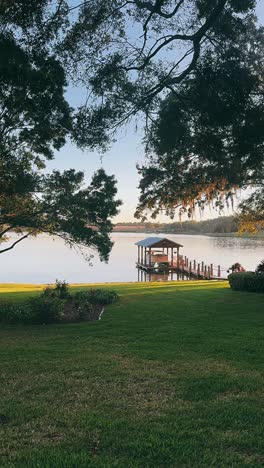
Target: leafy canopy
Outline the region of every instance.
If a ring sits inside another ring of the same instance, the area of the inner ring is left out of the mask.
[[[87,90],[83,104],[76,111],[74,123],[75,135],[79,143],[85,146],[105,148],[115,130],[133,115],[143,112],[150,118],[154,117],[164,97],[188,78],[196,68],[204,54],[211,49],[217,54],[226,43],[235,44],[243,26],[246,35],[248,26],[247,19],[254,10],[256,0],[91,0],[78,2],[74,0],[41,0],[26,2],[22,0],[14,0],[10,3],[2,0],[0,7],[0,19],[8,24],[9,31],[21,31],[23,46],[27,48],[45,47],[53,53],[63,67],[69,80]]]
[[[152,124],[146,139],[148,163],[139,168],[142,178],[140,183],[141,195],[137,215],[142,216],[149,208],[155,217],[164,207],[169,215],[173,216],[177,208],[182,212],[187,211],[191,215],[196,205],[203,209],[205,204],[213,200],[216,206],[221,208],[226,200],[230,202],[239,188],[255,187],[255,193],[241,206],[245,222],[246,213],[252,212],[257,220],[263,219],[264,133],[264,53],[264,30],[256,28],[253,21],[249,19],[247,23],[240,26],[237,33],[236,42],[228,41],[219,48],[206,51],[193,72],[176,90],[172,90],[162,102],[157,118]]]
[[[262,192],[263,164],[263,29],[257,27],[254,15],[255,0],[94,0],[80,2],[67,0],[40,0],[28,2],[14,0],[13,2],[1,1],[0,6],[0,21],[8,26],[5,30],[31,58],[31,62],[37,60],[36,56],[52,58],[69,82],[81,86],[85,91],[85,98],[81,107],[57,114],[57,119],[64,116],[63,129],[56,130],[50,145],[60,145],[67,134],[81,147],[106,149],[118,128],[135,116],[145,119],[147,163],[139,169],[141,176],[140,188],[141,192],[137,215],[142,217],[149,209],[155,217],[162,209],[172,216],[176,210],[192,212],[195,205],[202,206],[214,198],[218,207],[239,188],[258,186],[256,197]],[[45,157],[49,157],[47,147]],[[54,125],[59,121],[52,119]]]
[[[89,186],[84,186],[84,172],[77,172],[72,169],[62,172],[54,171],[50,174],[43,174],[34,163],[34,156],[21,150],[13,151],[10,157],[1,158],[0,173],[0,229],[0,242],[11,240],[8,235],[11,231],[18,233],[20,237],[7,245],[1,244],[0,253],[8,252],[24,239],[42,233],[61,237],[69,246],[88,247],[98,250],[101,260],[107,260],[112,244],[109,235],[112,230],[111,218],[117,214],[120,203],[116,198],[117,189],[114,176],[108,176],[103,169],[95,173]]]
[[[64,68],[55,55],[51,53],[51,31],[42,35],[45,22],[43,9],[49,2],[14,2],[0,2],[0,116],[0,242],[11,241],[1,245],[0,253],[7,252],[28,236],[44,233],[60,236],[70,246],[91,247],[98,251],[102,260],[107,260],[112,245],[109,235],[112,229],[111,218],[117,214],[120,203],[116,198],[116,182],[113,176],[107,176],[103,170],[99,170],[93,177],[89,187],[84,185],[84,173],[70,169],[62,173],[55,171],[50,174],[44,172],[45,160],[54,158],[54,150],[60,150],[66,142],[66,138],[73,138],[74,111],[69,105],[65,97],[66,77]],[[11,230],[17,232],[21,236],[15,240],[10,234]],[[14,31],[19,26],[19,32]],[[31,28],[27,34],[27,27]]]
[[[56,51],[62,58],[69,77],[86,87],[90,97],[76,114],[79,143],[84,146],[106,148],[118,128],[134,116],[145,116],[147,163],[139,169],[141,176],[140,188],[141,194],[136,215],[143,218],[149,210],[154,217],[162,210],[173,216],[178,208],[191,214],[196,205],[203,209],[204,204],[214,200],[216,206],[222,208],[224,200],[232,199],[235,192],[240,188],[254,187],[256,197],[262,192],[263,165],[263,29],[257,27],[254,15],[255,0],[149,0],[109,1],[94,0],[80,3],[60,2],[61,13],[56,9],[57,16],[70,19]],[[259,211],[254,215],[258,219],[262,217]]]

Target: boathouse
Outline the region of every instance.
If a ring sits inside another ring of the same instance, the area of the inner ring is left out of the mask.
[[[138,248],[138,258],[137,265],[138,267],[149,271],[153,269],[158,268],[161,266],[166,266],[170,268],[177,268],[179,260],[179,251],[182,245],[175,242],[171,240],[166,238],[156,237],[149,237],[135,243]]]

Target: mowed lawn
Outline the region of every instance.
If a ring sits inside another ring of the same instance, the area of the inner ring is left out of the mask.
[[[0,328],[0,466],[58,468],[91,467],[263,467],[264,461],[264,294],[232,292],[226,283],[205,282],[196,282],[108,285],[120,294],[120,301],[108,307],[100,322],[62,325],[6,327]],[[8,286],[1,285],[0,298],[20,300],[34,293],[34,286]]]

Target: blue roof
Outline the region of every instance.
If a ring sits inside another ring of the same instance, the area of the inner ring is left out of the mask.
[[[141,240],[134,244],[140,246],[145,247],[183,247],[182,245],[177,243],[172,240],[166,238],[158,237],[148,237],[148,238]],[[163,244],[161,245],[156,245],[158,244]]]

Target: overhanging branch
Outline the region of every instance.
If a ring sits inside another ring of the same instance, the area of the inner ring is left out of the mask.
[[[25,239],[29,237],[29,236],[34,234],[34,231],[32,231],[28,233],[20,238],[16,241],[10,246],[4,249],[0,250],[0,254],[4,253],[13,249],[14,247]]]
[[[1,238],[9,231],[14,228],[14,225],[9,225],[9,226],[5,228],[1,233],[0,231],[0,238]]]

